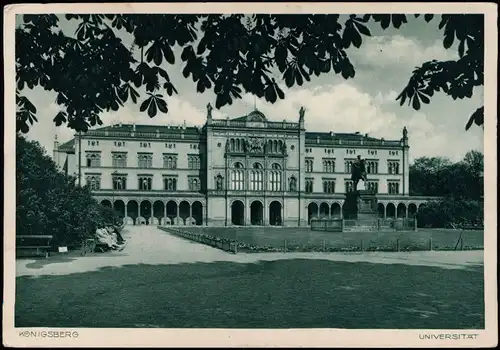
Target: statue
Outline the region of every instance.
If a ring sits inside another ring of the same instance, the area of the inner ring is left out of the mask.
[[[403,128],[403,138],[405,138],[406,140],[408,132],[406,126]]]
[[[302,105],[299,111],[299,113],[300,119],[304,119],[305,110],[303,106]]]
[[[365,160],[362,160],[360,155],[359,157],[359,154],[356,160],[352,165],[351,175],[351,179],[353,182],[353,190],[355,191],[357,190],[357,186],[361,178],[365,183],[367,179],[367,176],[365,164]]]
[[[285,156],[286,156],[288,155],[287,150],[287,146],[285,141],[283,144],[282,150],[282,154]]]
[[[222,190],[222,178],[219,174],[216,179],[216,189],[218,190]]]
[[[208,119],[212,118],[212,112],[213,108],[209,102],[207,105],[207,118],[210,118]]]

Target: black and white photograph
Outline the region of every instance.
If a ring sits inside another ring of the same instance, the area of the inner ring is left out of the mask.
[[[354,3],[182,3],[78,4],[15,4],[4,8],[4,137],[4,346],[134,346],[230,346],[351,346],[494,347],[498,340],[496,242],[497,5],[484,3]]]

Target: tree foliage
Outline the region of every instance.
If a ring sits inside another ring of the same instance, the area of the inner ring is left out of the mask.
[[[441,200],[429,202],[417,211],[417,223],[419,227],[448,228],[473,225],[472,226],[484,226],[484,207],[481,201],[472,200],[464,198],[445,198]]]
[[[410,195],[434,196],[456,198],[463,198],[473,200],[479,200],[484,194],[483,185],[484,157],[482,153],[478,151],[469,151],[460,162],[453,163],[448,158],[438,157],[424,157],[416,159],[409,170]]]
[[[285,98],[272,71],[278,70],[287,87],[302,85],[314,76],[333,72],[347,79],[355,77],[355,69],[346,52],[349,47],[360,48],[364,37],[372,35],[367,24],[372,21],[385,29],[391,27],[400,28],[407,23],[407,16],[402,14],[349,15],[347,21],[339,21],[339,15],[286,15],[262,14],[247,16],[241,14],[225,15],[203,14],[157,15],[141,14],[67,14],[66,18],[78,22],[74,36],[67,36],[59,30],[60,18],[55,15],[23,15],[21,25],[16,31],[17,130],[26,133],[35,120],[36,108],[22,93],[22,89],[38,87],[58,93],[56,102],[64,109],[53,117],[56,125],[67,124],[70,128],[83,131],[102,122],[99,115],[104,111],[117,111],[128,99],[140,104],[140,110],[153,117],[159,112],[168,113],[168,104],[165,95],[172,96],[177,91],[169,76],[167,66],[180,61],[173,48],[178,47],[183,65],[182,76],[195,82],[198,93],[213,89],[216,95],[216,109],[230,104],[244,93],[251,93],[272,103]],[[456,42],[460,59],[454,61],[431,61],[414,70],[408,84],[398,97],[402,106],[406,100],[417,111],[423,103],[428,103],[435,92],[443,92],[454,99],[472,96],[474,87],[483,84],[484,40],[482,15],[442,15],[438,27],[444,31],[443,46],[448,49]],[[472,123],[483,125],[483,108],[479,107],[467,124],[467,130]],[[119,33],[133,35],[134,43],[132,48],[124,46]],[[137,89],[145,86],[146,96],[141,96]],[[428,13],[423,19],[428,22],[434,17]],[[134,57],[137,49],[140,60]]]
[[[111,209],[98,204],[87,187],[75,186],[75,177],[67,177],[57,169],[55,164],[38,142],[27,140],[18,134],[16,142],[16,179],[17,183],[16,218],[16,233],[20,235],[31,235],[50,234],[54,236],[53,245],[69,245],[78,243],[84,238],[93,234],[98,226],[113,221],[113,215]]]

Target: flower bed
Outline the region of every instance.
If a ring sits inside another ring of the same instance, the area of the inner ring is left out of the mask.
[[[162,230],[183,238],[193,241],[197,242],[217,248],[226,251],[234,253],[238,252],[237,251],[237,247],[238,243],[236,241],[225,238],[217,237],[199,233],[195,233],[174,228],[169,228],[158,226],[158,228]]]

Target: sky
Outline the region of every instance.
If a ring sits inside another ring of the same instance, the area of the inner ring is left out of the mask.
[[[307,131],[359,132],[388,140],[401,138],[403,126],[407,126],[410,146],[410,161],[423,156],[443,156],[457,162],[471,149],[483,151],[483,129],[475,125],[466,132],[464,127],[470,115],[484,103],[482,86],[476,89],[471,99],[455,100],[443,94],[434,95],[429,105],[423,105],[419,112],[406,105],[401,106],[395,99],[406,85],[413,69],[425,62],[433,59],[442,60],[457,58],[457,47],[453,46],[447,50],[442,45],[442,30],[438,29],[439,18],[427,23],[422,19],[408,16],[408,23],[399,29],[381,29],[379,24],[370,22],[368,26],[373,36],[364,38],[360,49],[350,48],[347,53],[356,70],[355,77],[347,80],[333,72],[312,78],[310,82],[287,89],[280,75],[276,77],[285,93],[285,99],[272,104],[247,94],[240,100],[212,112],[214,118],[231,118],[248,114],[256,106],[269,120],[282,121],[298,121],[300,106],[306,108],[305,123]],[[152,125],[183,124],[197,126],[204,125],[206,118],[206,106],[209,102],[215,107],[215,95],[211,90],[201,94],[196,92],[196,84],[182,76],[183,63],[178,52],[175,65],[164,65],[178,91],[178,95],[167,97],[169,114],[159,114],[152,119],[139,111],[139,104],[128,103],[117,112],[106,112],[101,115],[104,126],[120,122]],[[38,122],[32,127],[26,137],[41,143],[48,153],[52,154],[55,135],[61,143],[72,139],[74,132],[64,126],[56,127],[52,120],[61,108],[55,102],[56,94],[39,88],[32,90],[25,89],[21,92],[37,107]],[[76,22],[61,19],[61,30],[67,35],[73,35]],[[131,36],[124,34],[122,38],[125,45],[130,46],[132,42]]]

